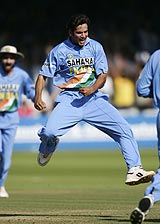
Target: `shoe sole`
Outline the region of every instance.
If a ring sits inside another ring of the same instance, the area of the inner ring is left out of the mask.
[[[136,209],[131,213],[130,219],[131,223],[134,224],[141,224],[143,222],[144,218],[143,214],[139,211]]]
[[[130,220],[132,224],[140,224],[144,221],[145,217],[145,215],[147,215],[152,205],[150,199],[146,197],[144,197],[139,203],[138,208],[137,208],[134,210],[133,211],[130,216]]]
[[[49,161],[52,156],[53,153],[49,153],[48,156],[44,157],[45,156],[41,153],[39,153],[37,159],[38,164],[41,166],[45,166]],[[40,161],[43,160],[42,159],[46,161],[44,162]]]
[[[4,196],[5,195],[0,195],[0,198],[9,198],[9,196],[8,195]]]
[[[56,140],[56,143],[55,148],[53,152],[49,153],[47,156],[41,153],[38,154],[37,161],[40,166],[44,166],[49,162],[51,158],[53,153],[56,149],[58,145],[59,141],[58,137]],[[43,163],[41,160],[42,158],[44,161]]]
[[[145,176],[140,179],[136,181],[135,179],[135,181],[125,182],[125,184],[132,186],[137,185],[143,183],[147,183],[151,181],[153,176],[154,176],[154,174],[150,174],[146,176]]]

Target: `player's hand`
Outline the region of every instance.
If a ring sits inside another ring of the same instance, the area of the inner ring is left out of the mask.
[[[92,86],[90,87],[83,87],[79,89],[79,92],[85,96],[89,96],[90,95],[94,92]]]
[[[45,110],[46,109],[46,105],[44,101],[40,100],[37,100],[36,102],[36,99],[34,105],[35,109],[40,110],[38,111]]]

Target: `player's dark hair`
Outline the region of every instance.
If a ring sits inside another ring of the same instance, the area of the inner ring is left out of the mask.
[[[75,14],[77,15],[73,15],[69,20],[66,26],[67,31],[69,31],[69,30],[73,32],[76,28],[78,26],[83,24],[87,24],[89,28],[90,24],[90,20],[86,15],[82,14]]]

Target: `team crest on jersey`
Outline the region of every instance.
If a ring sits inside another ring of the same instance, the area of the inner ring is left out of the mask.
[[[73,54],[69,54],[68,57],[68,59],[72,59],[74,57]]]

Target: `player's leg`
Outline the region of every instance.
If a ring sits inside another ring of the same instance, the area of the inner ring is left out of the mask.
[[[149,212],[150,210],[156,202],[160,201],[160,168],[158,168],[156,174],[154,175],[152,179],[152,183],[147,187],[144,193],[144,196],[140,201],[137,207],[131,212],[130,219],[132,224],[140,224],[145,220],[146,216]]]
[[[132,224],[142,224],[142,223],[145,219],[146,215],[148,214],[150,210],[153,206],[154,202],[153,196],[151,193],[150,195],[143,197],[139,202],[138,206],[132,211],[130,216],[130,220]]]
[[[146,216],[149,212],[150,210],[156,202],[160,201],[160,168],[158,168],[156,174],[154,175],[152,179],[152,183],[147,187],[144,193],[144,196],[140,201],[137,207],[131,212],[130,219],[132,224],[140,224],[144,221]],[[158,146],[158,156],[160,160],[160,112],[158,112],[157,119],[157,128]]]
[[[158,157],[160,162],[160,112],[158,112],[157,116],[156,125],[157,131],[158,145]]]
[[[39,150],[38,158],[37,158],[39,165],[43,166],[47,164],[49,161],[59,142],[59,138],[58,137],[62,136],[78,123],[82,118],[82,111],[80,108],[74,107],[70,104],[66,102],[61,102],[63,103],[58,103],[50,115],[46,124],[46,126],[41,128],[38,133],[39,136],[41,141],[40,145]]]
[[[4,187],[5,183],[6,180],[8,175],[9,169],[11,165],[11,161],[13,149],[13,147],[16,131],[16,127],[11,128],[2,130],[1,131],[0,139],[1,145],[0,159],[1,157],[0,164],[0,197],[9,197],[9,196]]]
[[[160,168],[158,168],[156,173],[153,177],[152,179],[152,183],[147,187],[145,191],[144,196],[140,201],[137,207],[131,212],[130,219],[132,224],[141,224],[145,219],[150,210],[153,206],[153,205],[159,201],[160,201]]]
[[[144,171],[142,167],[138,146],[132,131],[128,123],[121,115],[118,110],[109,103],[109,102],[102,98],[98,98],[95,100],[91,101],[87,108],[86,109],[85,118],[86,122],[87,122],[96,127],[111,137],[116,142],[117,142],[120,147],[127,166],[128,170],[127,178],[125,183],[131,185],[135,185],[141,183],[149,182],[155,173],[154,171]]]

